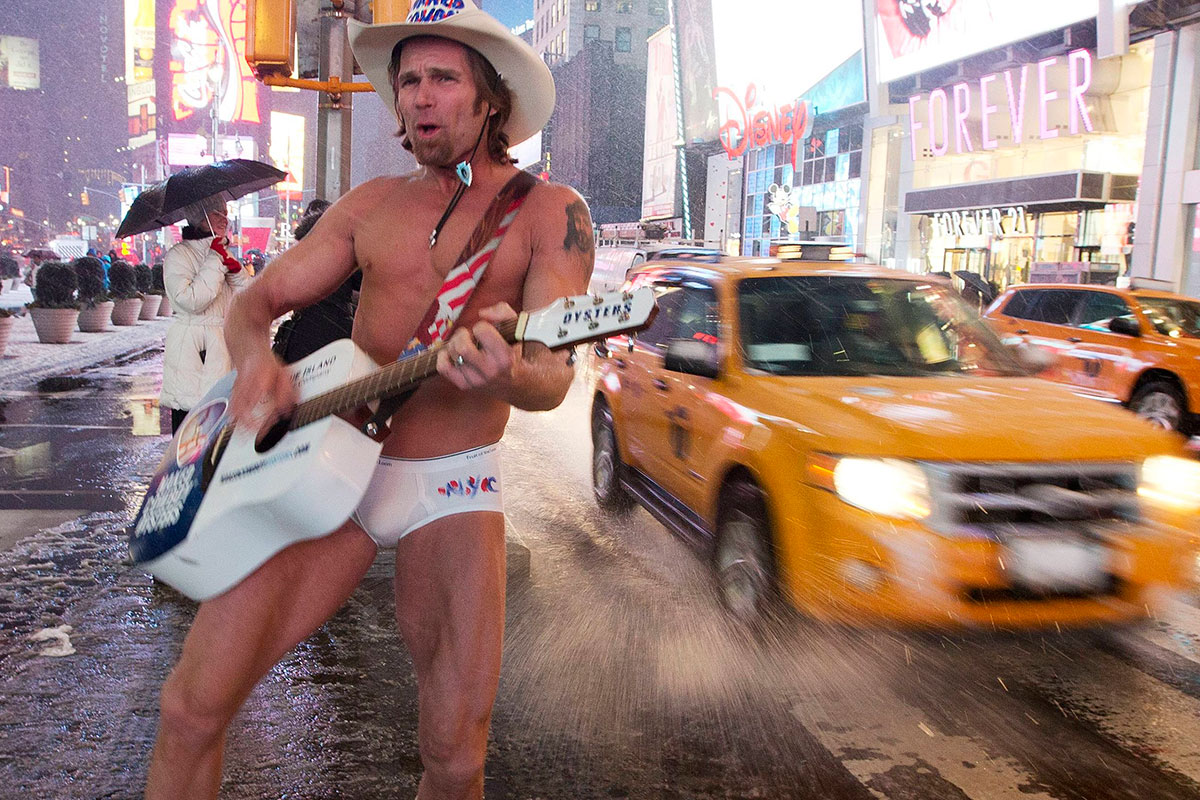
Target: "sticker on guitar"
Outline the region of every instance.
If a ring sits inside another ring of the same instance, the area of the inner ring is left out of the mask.
[[[255,432],[232,427],[227,407],[236,374],[225,375],[185,418],[152,479],[129,534],[132,561],[194,599],[207,599],[232,587],[272,555],[291,543],[328,534],[349,518],[364,494],[375,468],[385,434],[365,423],[361,428],[347,420],[372,402],[406,393],[437,373],[438,346],[380,368],[349,339],[342,339],[289,366],[299,401],[291,416],[257,443]],[[635,291],[568,297],[535,312],[525,312],[495,327],[509,343],[539,342],[554,350],[644,328],[652,320],[656,307],[651,287]],[[489,476],[475,476],[476,483],[445,487],[448,493],[490,490]]]

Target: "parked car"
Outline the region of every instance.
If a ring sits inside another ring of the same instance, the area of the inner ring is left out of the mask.
[[[629,272],[647,260],[645,250],[637,248],[600,246],[595,249],[595,261],[589,289],[596,294],[619,290],[625,282]]]
[[[654,286],[660,311],[651,326],[635,336],[615,337],[602,344],[592,409],[593,485],[598,504],[616,514],[638,503],[710,558],[720,599],[737,618],[754,623],[782,599],[814,616],[850,620],[879,616],[921,624],[1037,626],[1127,620],[1144,617],[1166,590],[1189,582],[1190,537],[1200,505],[1200,462],[1187,457],[1179,439],[1119,409],[1080,398],[1066,388],[1033,377],[946,282],[870,266],[719,257],[710,262],[653,260],[631,274],[631,286]]]
[[[1169,292],[1087,285],[1035,284],[1011,287],[987,309],[984,316],[1006,342],[1023,341],[1045,350],[1052,357],[1043,377],[1072,386],[1080,394],[1126,406],[1159,427],[1188,433],[1195,429],[1195,416],[1200,410],[1200,301]]]

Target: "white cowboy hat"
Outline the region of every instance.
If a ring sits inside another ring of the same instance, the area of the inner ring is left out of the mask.
[[[515,145],[529,138],[542,129],[551,116],[555,101],[555,90],[550,70],[532,48],[469,0],[413,0],[406,22],[370,25],[351,20],[349,24],[349,41],[357,62],[387,107],[395,114],[395,98],[388,74],[388,68],[395,45],[402,40],[418,36],[436,36],[456,41],[479,52],[506,81],[513,95],[513,108],[505,129],[510,145]]]

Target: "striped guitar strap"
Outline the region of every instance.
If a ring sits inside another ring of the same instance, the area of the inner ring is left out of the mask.
[[[499,192],[478,224],[464,248],[456,266],[450,271],[412,338],[399,358],[407,358],[444,340],[481,279],[503,237],[515,219],[530,190],[538,183],[538,179],[523,171],[517,173]],[[411,394],[411,390],[403,394],[382,400],[374,414],[361,428],[366,435],[379,430]]]
[[[500,191],[477,226],[459,258],[458,263],[448,274],[437,295],[401,356],[406,357],[444,340],[481,279],[503,237],[517,215],[530,190],[539,181],[528,173],[518,172]]]

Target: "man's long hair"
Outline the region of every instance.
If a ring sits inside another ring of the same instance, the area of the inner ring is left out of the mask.
[[[466,51],[470,73],[477,95],[475,108],[477,112],[488,105],[494,113],[489,117],[485,139],[486,150],[491,160],[502,165],[516,162],[508,153],[509,141],[504,129],[512,112],[513,100],[512,92],[507,83],[481,54],[472,48],[462,44]],[[393,49],[388,69],[389,80],[393,89],[393,103],[399,95],[396,80],[399,70],[401,50],[405,43],[421,38],[441,38],[437,37],[413,37],[397,43]],[[397,112],[399,122],[398,135],[404,148],[411,151],[412,147],[407,137],[405,122]]]

